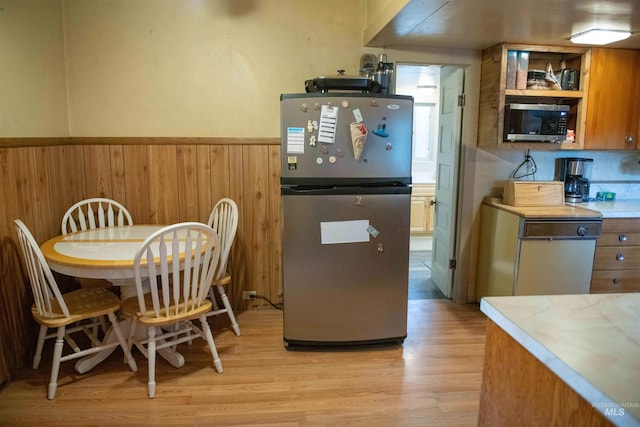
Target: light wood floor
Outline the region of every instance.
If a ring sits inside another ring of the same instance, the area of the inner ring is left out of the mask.
[[[237,313],[243,336],[237,337],[226,327],[227,323],[223,318],[212,320],[214,335],[225,373],[216,374],[202,340],[198,340],[190,347],[185,344],[178,347],[187,360],[185,366],[176,370],[160,359],[157,365],[157,393],[155,399],[147,399],[147,373],[146,361],[140,353],[134,352],[139,368],[137,373],[130,372],[119,351],[87,374],[79,375],[73,369],[73,361],[62,364],[55,401],[45,399],[50,367],[51,343],[39,369],[25,368],[17,379],[0,390],[0,425],[123,425],[177,425],[344,426],[471,426],[477,423],[485,338],[486,320],[476,304],[458,305],[446,300],[411,300],[409,304],[408,337],[403,346],[378,350],[342,352],[311,352],[285,351],[282,341],[282,312],[275,310],[253,310]]]

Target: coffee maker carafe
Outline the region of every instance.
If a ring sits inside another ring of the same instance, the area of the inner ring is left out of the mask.
[[[564,182],[565,201],[570,203],[585,202],[589,200],[589,195],[591,170],[593,159],[583,158],[556,158],[555,179]]]

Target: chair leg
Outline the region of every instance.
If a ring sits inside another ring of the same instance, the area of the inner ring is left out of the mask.
[[[137,372],[137,366],[135,361],[132,356],[130,349],[118,323],[116,316],[114,312],[109,312],[108,317],[112,325],[113,331],[116,335],[123,351],[127,362],[133,372]]]
[[[103,333],[106,333],[108,329],[108,327],[104,318],[104,316],[100,316],[98,319],[99,323],[100,323],[100,327],[102,328]]]
[[[130,319],[129,332],[129,336],[127,342],[127,344],[130,350],[131,351],[134,344],[134,340],[133,338],[135,335],[137,326],[136,323],[136,318],[134,317]]]
[[[173,330],[174,332],[183,329],[181,324],[175,324]],[[177,347],[177,344],[175,344],[171,346],[172,351],[176,351]],[[187,330],[186,335],[189,336],[191,335],[191,329]],[[188,345],[192,345],[193,340],[190,340],[186,342]]]
[[[210,328],[206,320],[206,315],[201,315],[199,318],[203,332],[205,333],[205,338],[206,340],[213,358],[214,367],[218,373],[222,373],[223,371],[222,365],[220,360]]]
[[[236,320],[228,298],[224,290],[224,286],[218,285],[218,290],[221,297],[222,303],[223,303],[231,322],[232,327],[236,335],[239,336],[241,335],[239,327]]]
[[[62,326],[57,329],[56,338],[54,349],[51,373],[50,382],[48,386],[48,394],[47,396],[49,400],[54,400],[57,387],[57,381],[63,348],[64,342],[65,330],[65,326]]]
[[[45,325],[41,325],[39,331],[36,350],[34,355],[33,364],[33,369],[38,369],[40,362],[45,339],[48,329]]]
[[[214,311],[215,311],[219,310],[219,306],[218,306],[214,291],[212,286],[209,290],[209,297],[212,303],[213,308],[211,309]]]
[[[99,328],[97,325],[94,325],[91,329],[93,335],[97,337],[98,336]],[[98,321],[98,318],[94,318],[90,320],[93,322],[94,321]]]
[[[148,383],[148,394],[149,398],[154,398],[155,394],[155,370],[156,354],[155,327],[148,327],[148,335],[149,339],[148,346],[148,374],[149,378]]]

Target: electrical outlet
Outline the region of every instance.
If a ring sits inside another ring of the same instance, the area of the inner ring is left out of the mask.
[[[256,298],[257,292],[255,291],[243,291],[242,295],[242,299],[245,300],[252,300]]]

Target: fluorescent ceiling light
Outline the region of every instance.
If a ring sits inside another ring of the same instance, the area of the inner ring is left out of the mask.
[[[628,31],[613,30],[593,29],[571,36],[570,41],[577,44],[585,44],[602,45],[626,39],[632,34]]]

